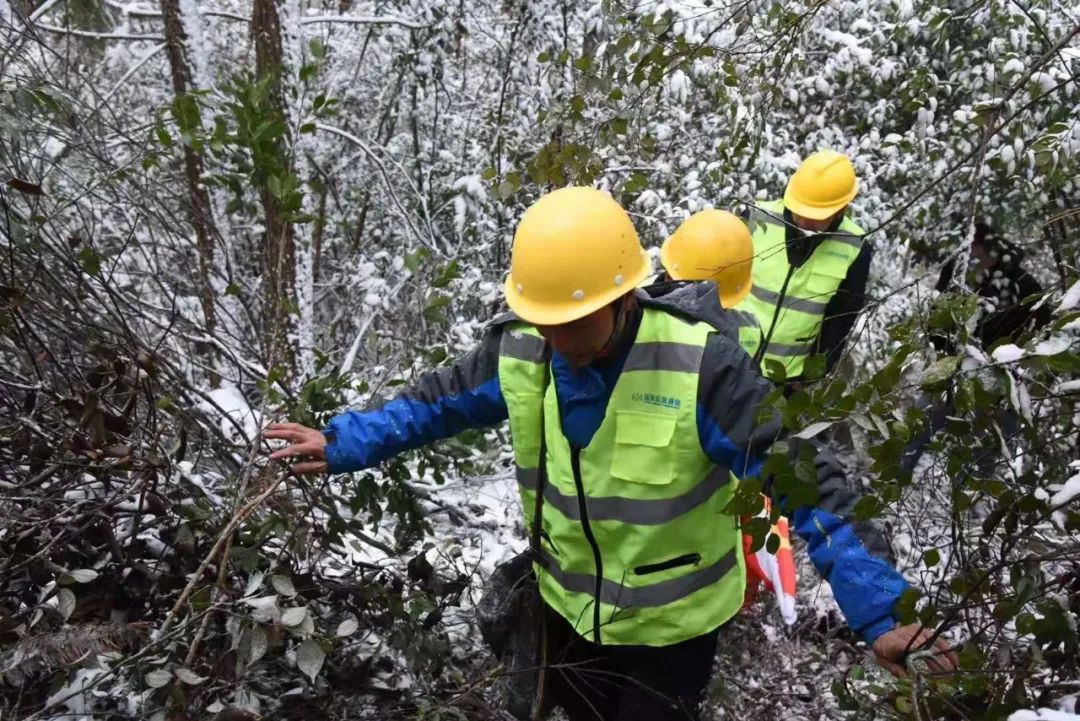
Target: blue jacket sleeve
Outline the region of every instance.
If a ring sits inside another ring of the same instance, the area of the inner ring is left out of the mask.
[[[344,473],[368,468],[400,453],[451,437],[467,429],[492,426],[508,418],[507,406],[501,392],[498,373],[499,350],[503,326],[495,325],[486,332],[480,346],[449,366],[422,376],[417,383],[380,408],[367,411],[348,411],[332,419],[324,431],[328,441],[326,452],[330,473]]]
[[[842,467],[832,454],[819,448],[815,458],[819,497],[813,507],[786,508],[783,498],[774,500],[790,514],[794,529],[807,544],[809,556],[819,573],[830,583],[835,598],[851,628],[870,643],[895,626],[893,608],[908,584],[894,568],[890,546],[874,525],[850,520],[857,496],[849,487]],[[766,451],[781,436],[782,424],[774,417],[759,418],[759,406],[772,389],[772,383],[761,377],[751,359],[732,338],[718,333],[711,337],[702,359],[697,414],[701,446],[711,460],[732,470],[740,478],[759,475]]]

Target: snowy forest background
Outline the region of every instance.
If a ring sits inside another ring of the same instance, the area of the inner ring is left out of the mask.
[[[567,183],[597,184],[621,200],[652,249],[688,214],[708,206],[737,209],[777,195],[803,155],[825,146],[852,156],[862,183],[852,211],[876,247],[869,307],[838,370],[780,405],[788,425],[830,439],[867,495],[856,512],[886,525],[906,575],[916,584],[902,611],[963,644],[957,677],[892,680],[873,667],[805,562],[800,581],[800,624],[788,630],[766,601],[724,631],[709,707],[714,718],[1071,719],[1080,693],[1080,527],[1077,401],[1080,395],[1080,203],[1080,6],[1059,0],[643,2],[360,0],[0,0],[0,440],[0,717],[13,719],[498,718],[500,670],[480,646],[472,612],[490,568],[524,546],[503,430],[466,435],[366,473],[324,480],[299,480],[266,463],[256,429],[272,418],[320,424],[344,405],[362,406],[468,349],[497,310],[515,219],[540,192]],[[1021,247],[1055,317],[1050,326],[1003,349],[979,349],[970,336],[981,304],[961,283],[940,297],[932,286],[950,256],[965,264],[976,215]],[[957,398],[949,422],[912,478],[898,473],[899,454],[924,421],[914,399],[948,390]],[[812,484],[812,464],[776,459],[776,471],[791,493]],[[929,335],[949,336],[954,356],[934,353]],[[1004,408],[1020,415],[1019,430],[1002,430]]]

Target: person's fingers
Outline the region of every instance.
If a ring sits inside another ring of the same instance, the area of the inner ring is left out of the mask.
[[[287,446],[270,454],[271,460],[277,460],[298,455],[309,455],[320,459],[325,458],[325,445],[316,440],[303,442]]]
[[[273,439],[278,439],[290,441],[300,441],[308,437],[309,434],[296,429],[280,428],[268,428],[262,432],[262,438]]]
[[[905,678],[907,675],[906,669],[901,665],[881,656],[877,656],[876,660],[879,665],[895,677],[900,678]]]
[[[267,425],[265,430],[308,430],[308,427],[298,423],[290,422],[279,422],[273,423]]]
[[[297,475],[322,474],[328,472],[328,464],[324,461],[311,461],[294,464],[291,470]]]
[[[947,672],[953,671],[959,667],[959,657],[948,642],[943,639],[938,639],[934,647],[940,652],[937,657],[942,664],[947,665]]]
[[[927,667],[930,672],[936,674],[949,674],[953,669],[951,662],[944,655],[932,655],[926,657]]]

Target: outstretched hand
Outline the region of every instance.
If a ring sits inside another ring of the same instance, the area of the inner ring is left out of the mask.
[[[311,474],[320,474],[328,472],[328,464],[326,460],[326,451],[327,441],[322,432],[296,423],[277,423],[268,425],[263,434],[263,438],[285,440],[289,445],[270,454],[272,461],[300,456],[305,456],[311,459],[292,464],[292,471],[298,475]]]
[[[879,637],[871,646],[877,663],[899,679],[908,676],[905,660],[908,656],[921,651],[925,656],[928,669],[931,673],[943,674],[955,671],[958,665],[958,658],[944,639],[938,638],[930,648],[925,648],[934,634],[934,630],[917,623],[913,623],[895,628]]]

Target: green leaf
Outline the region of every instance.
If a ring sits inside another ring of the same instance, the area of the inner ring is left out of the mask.
[[[856,503],[852,513],[853,518],[864,521],[872,519],[878,515],[884,506],[876,496],[865,496]]]
[[[90,275],[95,276],[99,275],[101,266],[101,259],[95,251],[88,247],[84,247],[80,252],[78,256],[80,264],[85,271]]]
[[[274,197],[280,199],[283,197],[282,180],[275,175],[270,175],[267,180],[267,188]]]
[[[427,304],[423,312],[424,318],[431,322],[437,322],[443,320],[444,316],[443,309],[450,304],[450,299],[447,295],[436,294]]]
[[[923,388],[930,388],[942,383],[952,377],[958,367],[960,362],[960,357],[949,357],[940,358],[936,361],[924,371],[922,378],[920,382]]]
[[[171,113],[176,121],[179,128],[185,132],[189,132],[198,127],[201,123],[199,109],[195,97],[189,94],[183,94],[176,97],[171,105]]]
[[[537,61],[541,63],[548,63],[551,57],[549,51],[541,51],[537,57]]]
[[[764,364],[766,375],[773,383],[778,384],[785,382],[786,378],[786,367],[780,362],[772,358],[764,358]]]
[[[460,277],[459,262],[454,260],[441,270],[437,277],[432,280],[431,286],[435,288],[445,288],[452,281]]]
[[[316,131],[316,124],[312,123],[306,123],[300,126],[299,131],[302,134],[310,134]]]
[[[483,180],[490,181],[495,177],[497,173],[495,168],[489,166],[484,169],[481,176]]]
[[[157,125],[155,128],[155,134],[160,145],[166,148],[171,148],[174,143],[172,138],[166,129],[161,125]]]
[[[312,38],[309,42],[309,49],[313,57],[320,60],[324,59],[327,54],[327,49],[324,43],[318,38]]]
[[[940,552],[936,549],[930,549],[923,554],[923,560],[926,567],[931,568],[937,565],[940,561]]]

